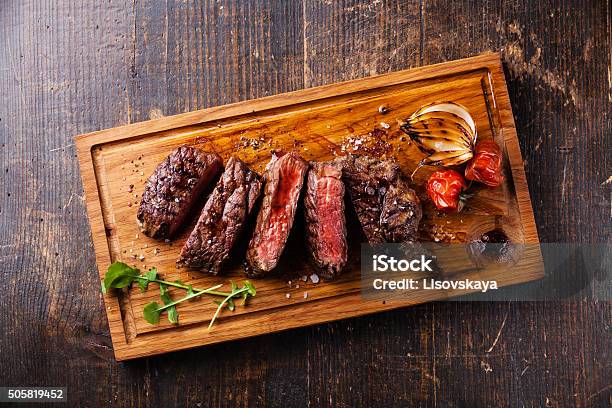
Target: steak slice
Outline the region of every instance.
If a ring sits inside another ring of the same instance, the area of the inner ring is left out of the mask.
[[[380,222],[384,237],[387,242],[399,243],[400,242],[413,242],[417,240],[419,223],[422,217],[422,209],[419,198],[411,188],[401,174],[396,181],[390,185],[384,198],[382,208]]]
[[[389,161],[382,161],[369,156],[362,156],[350,155],[338,160],[343,163],[343,177],[346,183],[350,198],[367,240],[371,243],[381,243],[385,242],[384,234],[380,226],[380,219],[383,200],[390,183],[394,181],[399,171],[397,164]]]
[[[340,162],[329,161],[331,162],[311,162],[307,178],[304,203],[305,209],[306,232],[307,242],[311,259],[321,276],[327,279],[331,279],[339,275],[347,262],[347,253],[346,228],[344,198],[345,188],[342,179],[342,167]]]
[[[264,197],[258,215],[254,233],[249,243],[246,259],[247,263],[246,273],[253,277],[263,276],[275,268],[284,249],[293,224],[300,194],[306,173],[308,169],[309,164],[294,151],[283,155],[274,154],[264,173],[265,186]]]
[[[222,168],[222,160],[217,154],[205,153],[198,149],[186,146],[181,146],[170,154],[164,161],[160,163],[147,181],[137,214],[137,218],[140,229],[147,236],[158,239],[165,239],[172,238],[184,222],[186,217],[205,189]]]
[[[260,193],[262,184],[258,174],[250,170],[246,164],[235,157],[231,157],[227,163],[225,169],[214,190],[209,197],[194,228],[182,249],[177,264],[193,268],[199,268],[206,272],[216,275],[225,261],[228,259],[230,252],[241,233]]]
[[[422,211],[419,199],[405,180],[397,163],[389,160],[381,160],[368,156],[349,155],[339,160],[343,163],[343,176],[354,208],[368,242],[374,244],[388,242],[416,241],[418,225],[422,216]]]

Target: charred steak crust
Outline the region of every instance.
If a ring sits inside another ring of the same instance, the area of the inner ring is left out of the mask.
[[[422,216],[421,204],[416,194],[409,186],[405,180],[397,163],[387,160],[381,160],[368,156],[349,155],[337,160],[343,164],[343,178],[346,184],[351,200],[368,242],[374,244],[388,242],[402,242],[415,241],[417,237],[418,225]]]
[[[382,208],[380,222],[383,233],[386,241],[395,243],[406,242],[413,242],[417,240],[419,223],[422,217],[422,208],[419,199],[414,190],[410,188],[406,180],[400,175],[394,184],[390,185],[384,198]]]
[[[347,262],[347,255],[346,226],[344,200],[345,188],[342,179],[342,167],[340,162],[311,162],[306,184],[306,191],[304,196],[306,233],[307,243],[311,260],[321,276],[327,279],[332,279],[341,273]]]
[[[379,160],[369,156],[362,156],[350,155],[339,159],[343,164],[343,175],[350,198],[367,240],[371,243],[385,243],[384,233],[380,227],[380,218],[384,196],[390,183],[394,181],[399,171],[399,167],[393,162]]]
[[[248,276],[255,277],[263,276],[275,268],[284,249],[293,224],[300,194],[309,165],[295,152],[290,152],[280,156],[275,154],[267,166],[263,177],[265,182],[264,197],[258,215],[254,232],[249,244],[246,257],[247,265],[245,269]]]
[[[167,239],[173,237],[182,224],[201,194],[222,168],[221,158],[216,154],[206,153],[193,147],[181,146],[170,154],[164,161],[160,163],[147,181],[137,214],[137,218],[140,229],[147,236],[158,239]]]
[[[225,170],[207,201],[194,228],[182,249],[177,264],[193,268],[199,268],[206,272],[213,274],[218,274],[223,264],[228,258],[231,250],[242,232],[256,201],[260,194],[262,185],[259,175],[248,168],[247,164],[232,156],[227,163]]]

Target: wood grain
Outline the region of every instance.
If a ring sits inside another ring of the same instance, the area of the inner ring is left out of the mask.
[[[260,172],[270,159],[269,149],[298,150],[306,160],[326,160],[350,152],[361,153],[369,144],[354,146],[347,140],[378,132],[374,138],[388,142],[389,148],[370,154],[396,157],[405,174],[411,174],[423,156],[416,147],[401,141],[399,123],[425,103],[452,100],[463,105],[473,114],[480,141],[495,137],[507,157],[508,169],[504,188],[478,192],[465,212],[451,216],[435,217],[437,210],[427,205],[421,229],[424,241],[440,240],[438,231],[442,228],[450,243],[466,242],[469,236],[480,235],[500,223],[515,242],[538,244],[538,239],[502,69],[498,54],[487,54],[478,57],[367,78],[173,116],[77,136],[76,141],[100,278],[111,262],[118,261],[135,264],[143,270],[155,265],[170,282],[179,279],[200,288],[216,285],[220,278],[203,276],[196,271],[176,270],[175,260],[191,228],[186,228],[177,240],[165,244],[142,236],[135,222],[138,198],[149,174],[176,147],[186,144],[220,154],[225,162],[234,154]],[[144,320],[141,312],[144,306],[159,297],[153,290],[142,293],[134,287],[127,296],[105,295],[106,307],[116,358],[122,360],[276,331],[430,301],[446,299],[455,294],[422,290],[396,302],[365,301],[360,293],[359,245],[352,245],[350,271],[337,281],[315,285],[305,282],[287,287],[287,281],[314,273],[298,244],[289,246],[276,276],[257,280],[258,295],[248,306],[222,318],[224,323],[209,333],[206,326],[215,309],[213,302],[200,301],[181,305],[181,326],[173,327],[168,321],[152,326]],[[540,252],[536,249],[506,273],[490,273],[480,279],[496,279],[499,286],[539,279],[544,273]],[[415,187],[426,203],[423,186],[433,169],[428,167],[415,176]],[[238,261],[226,273],[226,279],[240,280],[244,275]],[[261,148],[241,145],[244,138],[264,141]],[[360,232],[350,230],[349,241],[353,243]],[[377,112],[380,105],[388,106],[389,114]],[[381,121],[389,122],[389,130],[381,125]],[[500,204],[487,207],[488,201]]]
[[[502,50],[508,86],[540,236],[544,242],[608,242],[610,229],[610,189],[602,184],[610,174],[610,44],[610,5],[603,1],[492,2],[488,1],[263,1],[73,2],[59,0],[52,3],[26,0],[2,3],[0,17],[0,91],[5,98],[0,107],[0,226],[0,260],[1,286],[0,383],[7,385],[68,385],[70,406],[238,406],[606,406],[610,404],[609,332],[611,304],[604,302],[435,303],[126,363],[114,362],[99,289],[89,284],[96,278],[95,265],[72,135],[149,119],[151,111],[168,115],[263,96],[370,75],[375,59],[380,73]],[[237,39],[239,52],[228,48],[226,59],[210,58],[231,31],[246,33]],[[219,24],[220,6],[241,12],[240,18]],[[174,39],[167,52],[162,33],[166,26]],[[177,99],[158,97],[157,88],[170,89]],[[158,71],[146,67],[145,61],[169,67]],[[257,49],[260,78],[252,69]],[[223,83],[225,76],[235,76],[241,80]],[[274,78],[265,88],[257,81]],[[185,86],[192,92],[178,95]]]

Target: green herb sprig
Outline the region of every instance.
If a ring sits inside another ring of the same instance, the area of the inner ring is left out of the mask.
[[[228,309],[233,312],[235,308],[235,304],[233,298],[240,296],[243,300],[243,305],[245,305],[249,296],[256,296],[256,290],[253,284],[248,281],[244,281],[244,286],[241,288],[238,287],[234,281],[231,282],[232,288],[232,292],[221,302],[213,302],[218,305],[215,313],[212,318],[208,327],[209,331],[223,308],[227,305]]]
[[[221,302],[214,301],[218,307],[208,327],[209,331],[223,308],[227,306],[230,311],[235,311],[234,298],[242,298],[244,306],[249,296],[255,296],[256,290],[253,284],[248,281],[243,281],[243,287],[239,287],[235,282],[231,280],[231,292],[218,291],[224,285],[220,284],[204,289],[198,289],[179,281],[172,282],[159,279],[157,268],[154,268],[141,274],[139,269],[120,262],[115,262],[109,266],[102,283],[102,290],[105,294],[111,289],[118,289],[129,287],[136,282],[143,293],[151,282],[158,283],[160,290],[160,298],[164,305],[153,302],[148,303],[143,310],[144,319],[151,324],[159,323],[161,313],[167,311],[168,320],[174,324],[178,324],[179,314],[175,306],[183,302],[205,294],[223,297]],[[179,288],[187,291],[187,296],[173,301],[168,292],[168,286]]]

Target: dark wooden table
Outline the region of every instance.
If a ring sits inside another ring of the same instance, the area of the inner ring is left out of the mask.
[[[475,55],[502,49],[513,108],[541,239],[546,242],[610,242],[611,218],[611,169],[612,102],[611,11],[609,1],[377,1],[296,0],[140,1],[100,0],[68,1],[11,0],[0,3],[0,158],[2,175],[0,181],[0,386],[39,385],[67,386],[71,406],[299,406],[526,406],[609,406],[611,397],[610,302],[580,301],[548,303],[438,303],[126,363],[114,361],[100,290],[72,137],[76,134],[227,103]]]

